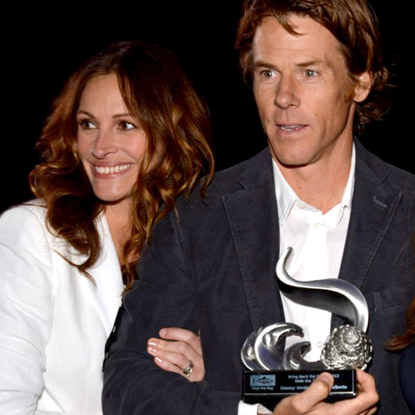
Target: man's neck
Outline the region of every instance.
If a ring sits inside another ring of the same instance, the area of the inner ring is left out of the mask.
[[[346,186],[350,171],[352,152],[352,146],[350,152],[344,154],[336,160],[331,159],[329,163],[319,162],[305,166],[293,167],[284,166],[277,161],[278,166],[282,174],[287,182],[302,201],[322,211],[323,214],[327,213],[331,208],[340,203]]]

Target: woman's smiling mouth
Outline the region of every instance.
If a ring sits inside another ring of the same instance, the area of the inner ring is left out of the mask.
[[[128,169],[132,164],[123,164],[121,165],[113,166],[109,166],[103,167],[94,165],[94,168],[97,173],[102,174],[110,174],[119,173],[124,171]]]

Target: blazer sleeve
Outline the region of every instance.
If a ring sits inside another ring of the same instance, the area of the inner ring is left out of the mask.
[[[177,374],[164,372],[155,365],[152,358],[145,350],[148,337],[158,337],[158,332],[161,328],[174,326],[189,329],[197,332],[199,328],[197,297],[190,256],[185,254],[184,239],[174,215],[170,214],[154,230],[153,244],[140,260],[138,268],[138,280],[131,291],[126,294],[112,334],[107,343],[108,358],[104,365],[104,380],[103,403],[104,413],[109,415],[168,414],[192,415],[211,414],[237,414],[240,394],[228,391],[215,390],[208,382],[191,382]]]
[[[37,403],[44,387],[44,383],[42,374],[45,370],[46,360],[45,352],[53,322],[53,294],[51,254],[47,239],[45,226],[37,215],[28,207],[23,206],[6,211],[0,218],[0,384],[0,414],[18,413],[19,415],[34,414],[39,415],[47,413],[37,410]]]

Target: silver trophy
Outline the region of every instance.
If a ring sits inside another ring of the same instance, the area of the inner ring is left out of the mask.
[[[241,350],[241,359],[249,371],[244,373],[243,394],[245,402],[259,402],[272,407],[280,398],[301,392],[323,371],[329,371],[336,380],[329,400],[347,399],[356,396],[355,368],[365,369],[372,358],[373,348],[370,340],[366,334],[369,320],[368,305],[362,293],[351,283],[338,279],[330,279],[301,282],[290,277],[286,270],[286,262],[293,249],[288,247],[277,262],[276,273],[281,292],[289,299],[299,304],[328,311],[345,319],[347,324],[334,329],[322,349],[320,360],[313,362],[306,361],[304,357],[311,347],[310,343],[305,341],[296,343],[284,350],[282,344],[285,337],[294,335],[304,337],[302,328],[292,323],[277,323],[258,329],[247,338]]]

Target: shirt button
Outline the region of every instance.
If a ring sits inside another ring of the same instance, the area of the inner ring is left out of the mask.
[[[318,342],[317,343],[317,347],[322,348],[324,345],[324,343],[320,341]]]

